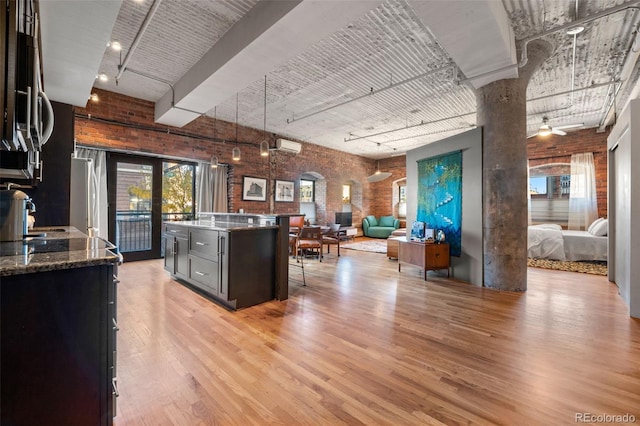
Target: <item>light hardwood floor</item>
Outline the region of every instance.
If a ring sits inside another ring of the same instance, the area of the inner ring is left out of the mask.
[[[385,255],[343,249],[341,258],[327,255],[321,264],[314,260],[306,261],[307,287],[301,287],[299,268],[291,268],[290,297],[231,313],[170,279],[159,260],[129,263],[120,267],[118,356],[119,398],[115,425],[281,425],[356,424],[376,425],[467,424],[541,425],[575,424],[576,413],[620,415],[630,412],[640,423],[640,321],[630,318],[615,286],[604,277],[529,268],[528,292],[520,294],[493,291],[437,277],[432,271],[426,283],[417,268],[407,267],[397,273],[397,262],[388,260]]]

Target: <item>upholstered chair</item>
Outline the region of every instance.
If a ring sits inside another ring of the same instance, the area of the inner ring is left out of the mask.
[[[322,259],[323,241],[322,231],[320,227],[303,227],[300,232],[297,239],[297,251],[303,256],[307,254],[310,251],[316,252],[321,263]]]
[[[323,246],[326,245],[327,247],[327,253],[330,253],[330,245],[337,245],[337,256],[340,256],[340,224],[329,224],[329,230],[323,236]]]

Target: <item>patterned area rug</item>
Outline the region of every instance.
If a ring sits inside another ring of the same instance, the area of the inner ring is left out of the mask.
[[[607,261],[596,261],[592,262],[582,261],[564,261],[528,258],[528,266],[546,269],[560,270],[564,271],[584,273],[607,276]]]
[[[607,276],[607,262],[601,261],[588,262],[586,261],[562,261],[542,259],[536,259],[528,258],[528,266],[547,269],[584,273]],[[341,248],[386,254],[387,250],[387,241],[382,240],[370,240],[341,244]]]
[[[364,241],[341,244],[340,247],[347,249],[372,252],[379,253],[387,253],[387,242],[385,238],[380,240],[368,240]]]

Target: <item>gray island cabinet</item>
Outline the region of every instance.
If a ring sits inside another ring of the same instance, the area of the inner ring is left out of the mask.
[[[272,300],[277,297],[278,260],[282,255],[282,248],[279,240],[282,229],[275,217],[252,215],[218,214],[192,221],[166,222],[164,228],[165,269],[175,278],[201,293],[231,309],[239,309]],[[286,231],[288,236],[288,217]]]

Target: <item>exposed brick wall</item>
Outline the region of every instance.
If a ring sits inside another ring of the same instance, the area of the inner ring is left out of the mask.
[[[406,156],[398,156],[380,160],[380,171],[392,173],[390,177],[382,181],[370,184],[372,189],[371,194],[372,197],[370,201],[371,210],[370,214],[378,216],[387,215],[393,215],[397,217],[397,206],[398,200],[393,198],[395,193],[397,198],[397,188],[395,192],[393,187],[397,187],[397,182],[402,179],[406,179]]]
[[[230,159],[233,143],[220,141],[235,139],[235,124],[219,120],[216,126],[216,143],[212,142],[214,121],[211,117],[200,117],[181,129],[153,123],[154,103],[96,89],[101,102],[88,104],[86,109],[76,108],[76,113],[83,116],[91,115],[91,119],[77,117],[75,121],[75,136],[79,144],[187,158],[196,161],[209,161],[214,147],[221,162],[231,164],[230,212],[242,208],[247,212],[295,213],[299,211],[299,177],[307,172],[322,177],[316,188],[318,199],[325,199],[325,205],[318,205],[317,223],[333,222],[335,211],[342,211],[342,184],[351,184],[353,193],[353,224],[360,226],[365,215],[397,215],[397,202],[394,198],[398,180],[406,178],[406,158],[402,156],[380,160],[380,170],[391,172],[392,176],[380,182],[370,183],[365,179],[376,170],[376,161],[304,142],[302,152],[297,155],[273,151],[269,159],[259,156],[259,144],[265,135],[259,130],[239,126],[237,138],[241,141],[242,159],[236,164]],[[570,132],[565,136],[534,137],[528,140],[528,152],[531,166],[556,162],[570,162],[570,154],[593,151],[597,178],[597,195],[599,216],[607,216],[607,162],[606,133],[596,133],[594,129]],[[270,181],[267,202],[242,201],[242,176],[264,177]],[[272,198],[276,179],[295,181],[295,196],[294,203],[276,202]],[[106,123],[95,118],[104,119],[144,126],[147,130]],[[270,135],[271,147],[275,144],[276,135]]]
[[[607,217],[607,137],[610,132],[598,133],[594,129],[567,132],[566,136],[551,135],[543,138],[538,136],[528,139],[527,147],[530,167],[553,163],[570,163],[572,154],[588,152],[593,152],[596,177],[596,191],[599,217]]]
[[[318,189],[325,192],[326,206],[318,206],[317,223],[323,224],[334,220],[334,212],[342,210],[342,184],[352,184],[356,193],[362,194],[353,207],[353,224],[360,226],[364,215],[391,212],[391,183],[394,178],[375,184],[369,184],[365,178],[375,171],[376,164],[374,160],[300,141],[303,145],[301,153],[296,155],[275,151],[267,158],[259,156],[259,145],[264,137],[263,131],[239,126],[238,133],[242,158],[238,163],[231,161],[231,151],[234,144],[227,141],[224,145],[221,140],[235,140],[235,124],[219,120],[216,126],[216,143],[213,139],[214,119],[202,116],[180,129],[154,123],[154,103],[98,89],[93,90],[99,94],[100,102],[94,103],[90,102],[86,108],[76,108],[75,137],[79,144],[91,146],[190,159],[196,161],[208,162],[215,148],[220,162],[230,164],[230,211],[236,212],[241,208],[250,213],[299,213],[299,177],[305,173],[311,173],[322,178],[327,183],[318,185]],[[242,185],[243,175],[269,179],[269,188],[266,202],[242,201]],[[273,195],[276,179],[295,181],[295,202],[274,202]],[[400,171],[400,164],[404,162],[404,157],[392,158],[391,165],[395,170],[394,175],[404,176],[404,170]],[[145,127],[142,129],[107,122],[114,121]],[[271,146],[275,145],[276,135],[269,135]],[[379,204],[379,198],[387,199],[386,203]],[[380,161],[381,168],[387,163]]]

